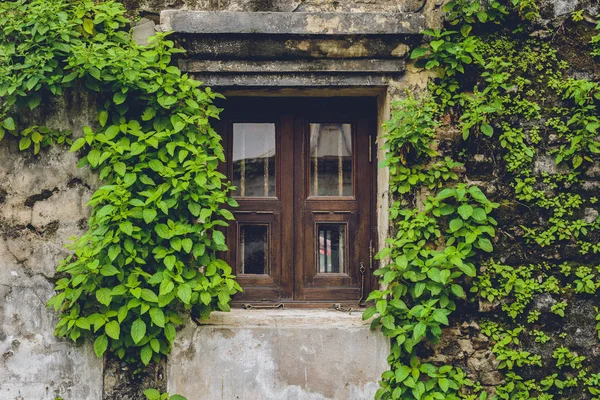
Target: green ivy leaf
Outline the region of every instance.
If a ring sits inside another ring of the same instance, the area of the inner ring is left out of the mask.
[[[170,239],[172,236],[170,230],[167,225],[163,224],[157,224],[155,227],[155,231],[161,238],[166,239]]]
[[[141,294],[141,298],[146,301],[149,302],[154,302],[154,303],[158,302],[158,297],[155,293],[155,292],[151,290],[146,288],[147,289],[142,289]]]
[[[100,161],[101,154],[99,150],[95,149],[93,149],[88,153],[87,158],[88,161],[93,168],[97,167]]]
[[[213,240],[215,244],[220,245],[224,245],[225,243],[225,237],[223,233],[219,231],[214,231],[213,234]]]
[[[30,147],[31,143],[32,143],[31,138],[27,137],[23,137],[19,142],[19,148],[21,151],[25,150]]]
[[[362,315],[362,318],[363,320],[367,320],[371,318],[376,312],[377,311],[375,307],[370,307],[366,308]]]
[[[170,256],[166,256],[163,261],[166,267],[171,271],[175,266],[177,259],[175,255],[168,255]]]
[[[108,113],[105,109],[104,111],[101,111],[98,116],[99,124],[100,122],[101,127],[103,127],[106,125],[108,118]]]
[[[464,220],[466,220],[472,216],[473,212],[473,207],[467,204],[463,204],[458,208],[458,212]]]
[[[385,299],[381,299],[376,302],[376,309],[379,314],[384,315],[386,311],[387,306],[387,302]]]
[[[472,30],[472,26],[468,24],[464,24],[463,26],[462,24],[460,31],[463,36],[463,37],[467,37],[471,31]]]
[[[413,59],[419,58],[427,54],[429,49],[421,47],[419,48],[415,48],[412,52],[410,58]]]
[[[487,219],[487,214],[483,208],[477,207],[479,208],[474,208],[472,216],[475,221],[482,223],[486,221]]]
[[[119,274],[119,270],[115,267],[112,265],[105,265],[100,269],[100,273],[101,275],[106,277],[113,276]]]
[[[493,136],[494,130],[492,126],[488,124],[482,124],[480,128],[481,132],[486,136],[490,137]]]
[[[96,291],[96,298],[100,303],[104,305],[109,306],[112,300],[112,293],[111,289],[107,288],[102,288]]]
[[[488,252],[492,252],[493,250],[493,246],[490,240],[486,238],[479,238],[478,243],[479,248],[484,251]]]
[[[177,292],[177,296],[186,304],[190,304],[192,295],[192,290],[190,286],[186,284],[182,284],[184,285],[180,285]]]
[[[196,217],[198,217],[199,216],[202,209],[200,205],[192,202],[188,204],[188,208],[191,213]]]
[[[465,293],[463,289],[460,285],[454,284],[452,285],[451,286],[451,291],[453,294],[459,298],[464,298],[466,297]]]
[[[413,336],[413,340],[418,341],[426,335],[427,326],[425,323],[421,321],[414,327]]]
[[[451,232],[455,232],[462,228],[464,225],[464,224],[463,220],[459,218],[454,218],[456,219],[451,220],[449,225],[450,231]]]
[[[14,120],[12,117],[8,117],[3,121],[2,125],[6,130],[13,131],[16,129]]]
[[[149,224],[155,219],[157,215],[157,211],[153,209],[144,209],[142,214],[143,216],[144,221],[148,224]]]
[[[176,103],[177,103],[177,98],[174,96],[164,96],[164,95],[158,97],[158,103],[164,108],[169,108]]]
[[[450,385],[450,383],[449,379],[445,378],[441,378],[438,380],[438,384],[444,393],[447,393],[449,389]]]
[[[200,294],[200,298],[203,304],[208,305],[209,305],[212,299],[212,296],[207,292],[201,292]]]
[[[121,252],[121,247],[117,244],[111,245],[108,251],[108,255],[111,262],[115,260]]]
[[[117,105],[124,103],[127,98],[127,93],[117,92],[113,95],[113,102]]]
[[[411,368],[408,366],[404,365],[396,369],[395,374],[396,383],[401,383],[409,376],[411,372]]]
[[[92,20],[87,18],[83,20],[83,27],[84,31],[91,35],[92,33],[93,35],[94,25],[94,24]]]
[[[149,314],[153,323],[162,328],[163,327],[165,326],[165,317],[163,311],[159,308],[154,307],[150,309]]]
[[[175,326],[171,323],[167,323],[165,326],[164,333],[165,331],[165,336],[169,342],[170,343],[172,344],[174,341],[176,337],[176,331]]]
[[[152,349],[149,344],[148,344],[144,346],[140,352],[140,358],[142,362],[144,365],[148,365],[152,357],[153,352]]]
[[[118,162],[113,165],[113,167],[114,171],[119,175],[123,177],[126,173],[127,171],[125,163],[121,162]]]
[[[108,337],[104,334],[99,336],[95,339],[93,347],[94,347],[94,351],[98,358],[101,358],[107,349],[108,347]]]
[[[109,322],[105,325],[105,333],[111,338],[115,340],[119,340],[120,332],[120,326],[118,322],[114,320]]]
[[[152,389],[147,389],[143,392],[147,399],[148,400],[161,400],[160,397],[160,393],[158,390],[151,388]]]
[[[131,336],[135,344],[139,343],[144,337],[146,333],[146,325],[144,321],[142,319],[138,318],[133,323],[131,329]]]

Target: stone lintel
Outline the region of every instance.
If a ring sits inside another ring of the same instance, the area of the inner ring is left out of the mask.
[[[373,87],[386,86],[403,71],[394,74],[354,73],[190,73],[194,78],[211,87]]]
[[[219,11],[215,12],[195,11],[163,10],[160,18],[162,31],[192,34],[257,34],[280,35],[381,35],[420,34],[425,28],[425,19],[422,14],[398,13],[305,12],[237,12]]]
[[[347,60],[332,60],[318,59],[316,60],[296,60],[292,61],[288,60],[275,61],[233,60],[181,60],[178,65],[183,71],[195,73],[281,73],[312,72],[360,73],[399,73],[405,71],[405,62],[401,60],[385,60],[369,59]]]
[[[411,48],[419,45],[417,38],[405,35],[393,36],[389,35],[369,36],[311,36],[237,35],[199,35],[187,34],[178,36],[180,42],[187,51],[185,57],[191,59],[224,60],[228,59],[247,60],[280,60],[301,59],[305,60],[320,59],[402,59],[407,57]]]

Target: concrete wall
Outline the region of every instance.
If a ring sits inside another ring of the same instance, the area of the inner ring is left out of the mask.
[[[168,365],[168,387],[170,392],[185,395],[190,399],[290,400],[361,399],[372,399],[378,387],[377,382],[382,372],[387,368],[386,359],[389,352],[389,342],[378,332],[369,331],[368,324],[361,321],[361,312],[348,313],[332,310],[234,310],[230,313],[215,313],[208,322],[201,325],[189,321],[180,333]]]

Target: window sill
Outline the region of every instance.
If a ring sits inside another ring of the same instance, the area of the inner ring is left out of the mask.
[[[363,309],[357,309],[350,312],[337,311],[333,309],[253,309],[249,310],[232,308],[230,312],[213,312],[208,320],[195,320],[200,325],[233,326],[241,327],[272,326],[286,326],[318,328],[323,327],[329,328],[338,326],[348,328],[348,327],[367,328],[370,326],[370,320],[362,321],[362,313]]]

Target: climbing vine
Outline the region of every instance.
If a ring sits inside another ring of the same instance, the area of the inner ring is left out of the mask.
[[[73,253],[59,265],[55,296],[47,303],[60,314],[55,334],[77,341],[92,337],[96,354],[100,357],[109,350],[120,358],[147,364],[170,353],[177,329],[189,311],[206,318],[213,309],[228,310],[230,297],[241,289],[233,279],[231,267],[217,257],[217,252],[226,250],[225,238],[221,230],[234,217],[224,206],[235,206],[226,177],[216,170],[224,156],[220,136],[210,127],[210,120],[218,117],[220,110],[212,102],[219,96],[171,65],[172,56],[180,52],[166,34],[158,33],[146,47],[133,42],[123,5],[114,1],[19,0],[0,4],[0,140],[8,133],[18,137],[20,150],[37,152],[52,144],[67,144],[81,156],[79,165],[97,171],[102,183],[89,201],[92,211],[88,231],[69,246]],[[97,121],[72,137],[70,132],[28,124],[35,111],[55,96],[64,95],[66,90],[92,92],[97,105]],[[160,394],[150,391],[150,398],[162,398]]]
[[[595,364],[567,346],[567,331],[551,321],[567,318],[572,300],[598,299],[598,265],[592,260],[600,250],[600,219],[593,209],[598,200],[586,186],[585,173],[597,163],[600,145],[598,133],[600,97],[597,82],[574,77],[571,66],[550,43],[534,32],[540,11],[536,0],[486,1],[452,0],[445,4],[446,28],[424,31],[428,43],[411,54],[417,65],[436,74],[425,95],[417,99],[410,94],[395,104],[394,117],[386,124],[387,156],[383,163],[390,171],[392,237],[378,256],[384,265],[377,273],[385,290],[375,290],[369,298],[375,302],[364,314],[391,339],[390,370],[384,373],[376,397],[386,399],[511,399],[598,398],[598,370]],[[484,390],[482,384],[456,366],[427,360],[460,302],[463,308],[470,301],[479,301],[486,308],[503,312],[483,318],[480,331],[489,338],[498,368],[505,380],[492,390]],[[496,163],[495,182],[480,188],[468,182],[475,150],[482,158],[500,156],[502,163]],[[438,149],[445,144],[438,138],[456,131],[462,141],[458,150]],[[494,249],[493,243],[520,252],[507,257]],[[591,38],[591,55],[598,55],[599,34]],[[528,215],[517,227],[507,213]],[[547,256],[550,248],[555,248],[564,263]],[[540,296],[549,296],[547,309],[538,305]],[[572,15],[576,22],[583,19],[581,10]],[[484,192],[497,198],[498,203],[489,201]],[[541,262],[519,263],[530,257]],[[493,217],[497,212],[502,217],[498,225]],[[474,293],[466,300],[465,292]]]

